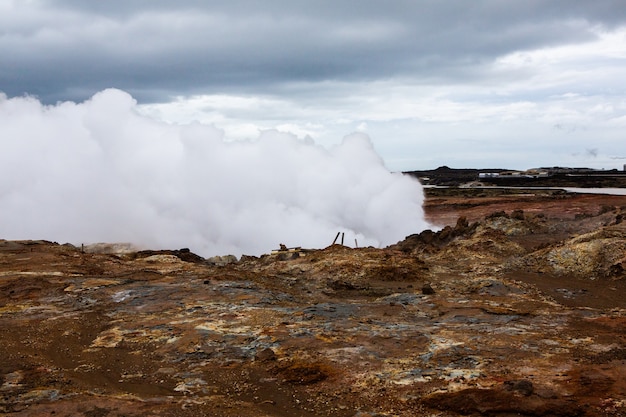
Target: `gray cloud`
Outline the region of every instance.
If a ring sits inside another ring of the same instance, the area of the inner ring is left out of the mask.
[[[591,157],[596,158],[598,155],[598,149],[596,148],[587,148],[585,151],[586,155],[589,157]]]
[[[12,58],[0,60],[0,89],[9,95],[34,94],[50,104],[59,100],[84,100],[103,88],[116,87],[128,91],[142,102],[168,101],[172,96],[221,92],[238,93],[278,93],[291,83],[313,83],[329,80],[351,83],[405,77],[415,83],[445,84],[484,79],[491,75],[482,70],[507,53],[549,46],[571,44],[593,40],[598,27],[611,28],[626,21],[626,11],[621,1],[542,1],[508,2],[490,0],[474,1],[375,1],[309,2],[275,1],[262,3],[250,1],[215,2],[199,1],[123,1],[87,2],[72,0],[59,0],[36,3],[16,3],[3,13],[0,22],[4,29],[0,37],[0,55]]]
[[[626,10],[621,0],[578,1],[568,0],[532,0],[512,3],[499,0],[315,1],[176,1],[152,0],[89,2],[74,0],[0,1],[0,91],[11,97],[30,93],[46,104],[69,100],[82,102],[110,86],[127,91],[138,101],[137,112],[174,123],[197,121],[223,129],[226,140],[255,138],[268,128],[310,137],[323,146],[336,145],[342,137],[356,130],[368,133],[385,163],[391,170],[426,168],[440,165],[530,167],[542,165],[583,165],[613,168],[613,155],[624,155],[623,132],[626,125],[626,99],[623,94],[624,53],[623,40],[626,33]],[[598,149],[597,157],[581,159],[590,143]]]

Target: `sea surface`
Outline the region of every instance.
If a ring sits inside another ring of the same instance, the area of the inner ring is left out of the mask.
[[[566,187],[564,188],[560,188],[568,192],[575,193],[600,194],[619,195],[626,195],[626,188],[574,188]]]
[[[625,195],[626,195],[626,188],[593,188],[571,187],[519,187],[497,186],[480,186],[471,188],[490,189],[512,189],[535,190],[563,190],[570,193],[591,194]],[[424,185],[423,188],[452,188],[448,186],[442,186]]]

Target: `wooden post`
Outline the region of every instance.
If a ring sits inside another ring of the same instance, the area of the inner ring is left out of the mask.
[[[333,241],[332,245],[334,245],[339,237],[339,236],[341,232],[338,232],[334,240]]]
[[[344,233],[342,233],[341,236],[341,245],[344,245]]]

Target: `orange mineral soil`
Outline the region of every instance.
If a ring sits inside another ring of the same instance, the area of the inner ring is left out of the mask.
[[[626,196],[571,194],[555,191],[515,192],[460,190],[429,190],[425,205],[426,216],[438,228],[410,236],[388,248],[350,248],[338,245],[318,250],[284,250],[260,257],[223,258],[223,262],[208,261],[185,250],[128,252],[115,250],[115,245],[84,249],[43,241],[0,241],[0,414],[15,416],[84,416],[88,417],[175,416],[507,416],[626,416],[626,221]]]

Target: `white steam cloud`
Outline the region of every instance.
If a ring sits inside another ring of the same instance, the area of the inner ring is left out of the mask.
[[[419,182],[403,175],[388,172],[366,136],[357,134],[346,137],[340,145],[327,149],[288,134],[271,131],[263,133],[254,141],[225,141],[221,131],[205,124],[171,125],[138,114],[135,100],[125,92],[111,89],[99,93],[84,103],[65,102],[54,106],[44,106],[36,99],[28,97],[10,98],[0,94],[0,239],[45,239],[77,244],[100,242],[130,242],[145,248],[188,248],[202,255],[245,254],[256,255],[268,252],[282,242],[288,246],[327,247],[339,231],[345,232],[348,244],[358,240],[359,245],[388,245],[427,228],[422,209],[423,193]]]

